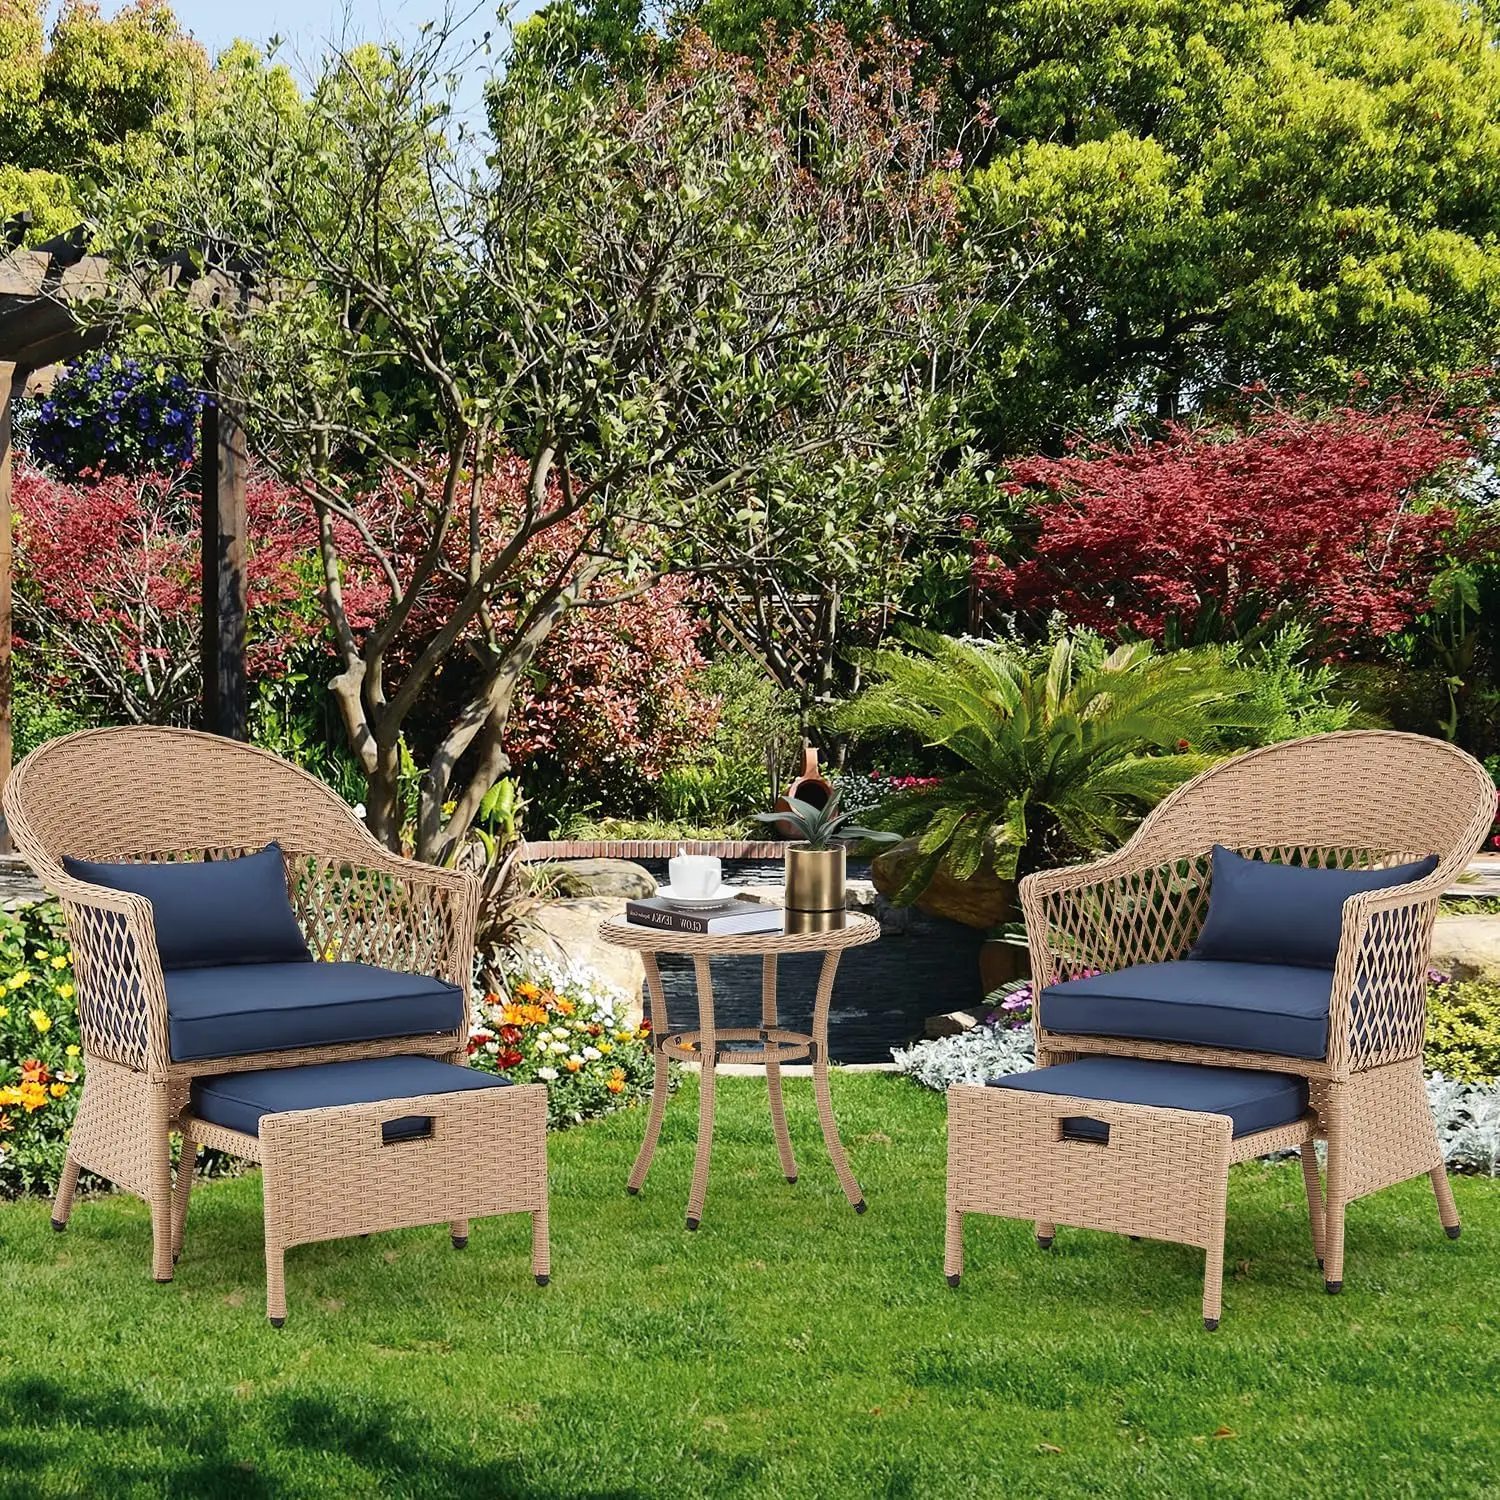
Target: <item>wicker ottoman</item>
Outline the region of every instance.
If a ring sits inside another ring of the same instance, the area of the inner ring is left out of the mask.
[[[545,1088],[539,1084],[512,1086],[502,1079],[424,1056],[349,1061],[195,1079],[189,1109],[181,1115],[183,1156],[173,1207],[173,1259],[181,1250],[197,1145],[206,1145],[262,1164],[268,1317],[277,1328],[285,1321],[284,1252],[291,1245],[447,1222],[455,1249],[467,1246],[469,1218],[522,1211],[532,1215],[532,1270],[539,1285],[549,1279],[549,1259]]]
[[[1280,1149],[1301,1148],[1315,1251],[1321,1259],[1322,1217],[1313,1144],[1316,1116],[1308,1113],[1306,1081],[1291,1075],[1131,1059],[1090,1057],[977,1086],[957,1085],[948,1090],[949,1131],[945,1273],[956,1288],[962,1271],[962,1213],[977,1212],[1036,1221],[1038,1243],[1050,1249],[1056,1223],[1178,1242],[1206,1249],[1203,1320],[1210,1330],[1219,1326],[1228,1168],[1233,1163]]]

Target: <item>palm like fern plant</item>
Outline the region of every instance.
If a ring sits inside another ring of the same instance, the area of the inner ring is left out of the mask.
[[[922,632],[908,637],[912,650],[884,649],[871,656],[875,684],[845,708],[842,727],[862,736],[912,736],[959,762],[936,786],[896,793],[881,806],[877,822],[917,840],[918,858],[897,899],[909,903],[926,888],[941,863],[959,880],[986,866],[1003,878],[1015,878],[1051,859],[1089,853],[1122,841],[1139,817],[1172,789],[1210,765],[1227,732],[1254,729],[1263,713],[1253,701],[1255,674],[1229,664],[1215,647],[1159,653],[1148,641],[1125,644],[1106,654],[1093,638],[1064,635],[1040,662],[1005,644],[981,644]]]

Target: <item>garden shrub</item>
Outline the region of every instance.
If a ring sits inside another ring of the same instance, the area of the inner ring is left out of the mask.
[[[63,1167],[67,1133],[75,1116],[83,1071],[72,963],[60,906],[47,902],[0,914],[0,1199],[28,1192],[51,1192]]]
[[[1428,608],[1430,585],[1455,542],[1456,512],[1443,506],[1412,503],[1470,450],[1457,425],[1418,407],[1391,403],[1373,412],[1346,408],[1324,415],[1275,405],[1257,414],[1239,431],[1194,430],[1170,424],[1162,439],[1023,460],[1011,466],[1011,490],[1028,508],[1016,538],[1031,554],[1004,561],[979,548],[975,581],[1000,607],[1043,619],[1054,610],[1113,637],[1135,634],[1170,643],[1236,639],[1285,619],[1311,624],[1325,649],[1342,652],[1404,628]]]
[[[1457,981],[1432,985],[1428,995],[1426,1059],[1429,1067],[1454,1080],[1467,1083],[1493,1082],[1500,1074],[1500,985],[1479,981]]]
[[[568,970],[528,954],[508,975],[503,991],[487,993],[478,1002],[469,1048],[471,1066],[502,1075],[517,1083],[544,1082],[548,1089],[548,1125],[559,1127],[582,1122],[633,1105],[651,1091],[654,1069],[648,1022],[632,1025],[620,1014],[620,997],[586,971]]]

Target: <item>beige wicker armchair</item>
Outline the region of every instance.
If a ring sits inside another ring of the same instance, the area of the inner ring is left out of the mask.
[[[1442,1224],[1456,1238],[1460,1225],[1422,1082],[1426,987],[1433,924],[1440,895],[1462,872],[1490,828],[1496,810],[1495,786],[1478,762],[1449,744],[1415,735],[1364,730],[1319,736],[1263,748],[1219,764],[1164,799],[1122,849],[1091,864],[1030,875],[1020,885],[1036,987],[1038,1060],[1041,1066],[1099,1053],[1273,1070],[1305,1076],[1327,1145],[1326,1206],[1314,1215],[1314,1239],[1330,1292],[1342,1288],[1345,1205],[1355,1199],[1425,1172],[1431,1178]],[[1047,987],[1093,971],[1109,972],[1184,958],[1203,924],[1208,907],[1210,852],[1215,842],[1245,854],[1321,866],[1374,867],[1439,855],[1436,870],[1415,882],[1352,896],[1343,905],[1341,938],[1331,981],[1326,1055],[1316,1059],[1047,1029]],[[1319,1192],[1316,1160],[1303,1152],[1311,1197]]]
[[[479,894],[474,877],[401,859],[379,844],[328,786],[270,753],[219,737],[189,731],[133,727],[89,731],[60,738],[33,751],[15,768],[4,788],[3,805],[16,846],[45,885],[62,900],[75,959],[77,995],[86,1068],[84,1089],[53,1214],[54,1228],[65,1228],[81,1168],[145,1197],[152,1208],[154,1277],[171,1280],[173,1259],[170,1137],[196,1076],[360,1057],[421,1053],[460,1062],[466,1059],[468,992]],[[62,869],[62,856],[129,863],[252,853],[275,840],[285,853],[290,900],[314,956],[445,979],[466,997],[459,1030],[192,1061],[173,1061],[169,1038],[167,989],[155,942],[151,903],[143,897],[74,879]]]

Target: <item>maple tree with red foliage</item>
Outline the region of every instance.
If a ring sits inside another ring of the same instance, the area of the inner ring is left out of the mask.
[[[1196,641],[1231,638],[1284,617],[1312,625],[1324,651],[1346,652],[1403,628],[1425,610],[1433,576],[1453,548],[1457,515],[1451,507],[1431,501],[1434,482],[1471,452],[1461,421],[1404,402],[1369,411],[1346,408],[1320,414],[1275,405],[1259,413],[1242,429],[1228,433],[1169,425],[1160,441],[1133,440],[1124,447],[1026,459],[1011,466],[1009,492],[1030,499],[1027,556],[1011,562],[976,545],[975,581],[995,605],[1034,617],[1053,611],[1111,637],[1128,635]]]

